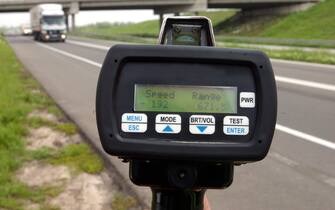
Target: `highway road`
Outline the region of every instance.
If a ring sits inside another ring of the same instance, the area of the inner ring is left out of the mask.
[[[261,162],[235,167],[235,173],[234,182],[231,187],[225,190],[209,190],[209,199],[213,210],[251,210],[285,209],[304,210],[330,210],[335,208],[335,66],[272,60],[277,80],[279,103],[278,118],[275,136],[268,156]],[[7,38],[17,55],[28,71],[42,84],[45,89],[77,124],[97,148],[101,150],[95,122],[95,94],[97,80],[101,65],[109,47],[116,43],[112,42],[77,38],[71,38],[65,43],[36,43],[28,37],[9,37]],[[127,165],[116,158],[109,158],[115,167],[115,172],[125,176],[124,185],[129,185]],[[149,189],[135,187],[136,190],[147,203],[150,199]]]

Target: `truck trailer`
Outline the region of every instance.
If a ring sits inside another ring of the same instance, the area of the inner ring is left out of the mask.
[[[61,4],[41,4],[37,5],[30,9],[31,25],[33,35],[35,40],[40,41],[60,41],[64,42],[66,38],[66,32],[65,15]]]

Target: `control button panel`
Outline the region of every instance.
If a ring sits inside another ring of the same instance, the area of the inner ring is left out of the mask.
[[[249,118],[245,116],[225,116],[223,120],[223,130],[224,134],[229,135],[241,135],[239,136],[247,135],[249,132]]]
[[[155,128],[156,132],[158,133],[171,134],[175,134],[180,133],[181,129],[181,116],[176,114],[159,114],[156,116],[155,123],[156,121]]]
[[[213,134],[215,131],[215,117],[210,115],[191,115],[189,119],[189,130],[191,134],[208,135]]]
[[[255,106],[255,93],[253,92],[241,92],[240,95],[240,107],[243,108],[254,108]]]
[[[148,118],[147,120],[147,115],[142,113],[123,113],[121,121],[122,121],[121,125],[121,129],[123,132],[132,133],[142,133],[146,132],[147,128],[147,124]]]
[[[155,132],[163,134],[177,134],[181,132],[182,126],[181,128],[182,119],[180,115],[176,114],[157,114],[155,118]],[[191,134],[202,135],[211,135],[215,133],[215,129],[216,125],[215,117],[211,115],[191,115],[189,118],[189,131]],[[235,116],[225,116],[223,119],[223,132],[225,135],[236,136],[244,136],[249,134],[249,118],[246,116]],[[121,131],[128,133],[145,133],[147,129],[148,118],[146,114],[142,113],[124,113],[122,116]]]

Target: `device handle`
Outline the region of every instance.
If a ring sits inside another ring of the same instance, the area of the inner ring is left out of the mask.
[[[205,189],[197,190],[172,189],[151,188],[152,192],[152,210],[203,210],[204,208],[204,196],[206,191]]]

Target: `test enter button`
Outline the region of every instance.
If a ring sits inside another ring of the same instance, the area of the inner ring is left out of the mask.
[[[224,133],[224,134],[229,135],[247,135],[249,132],[249,127],[247,126],[225,126],[223,127]]]

